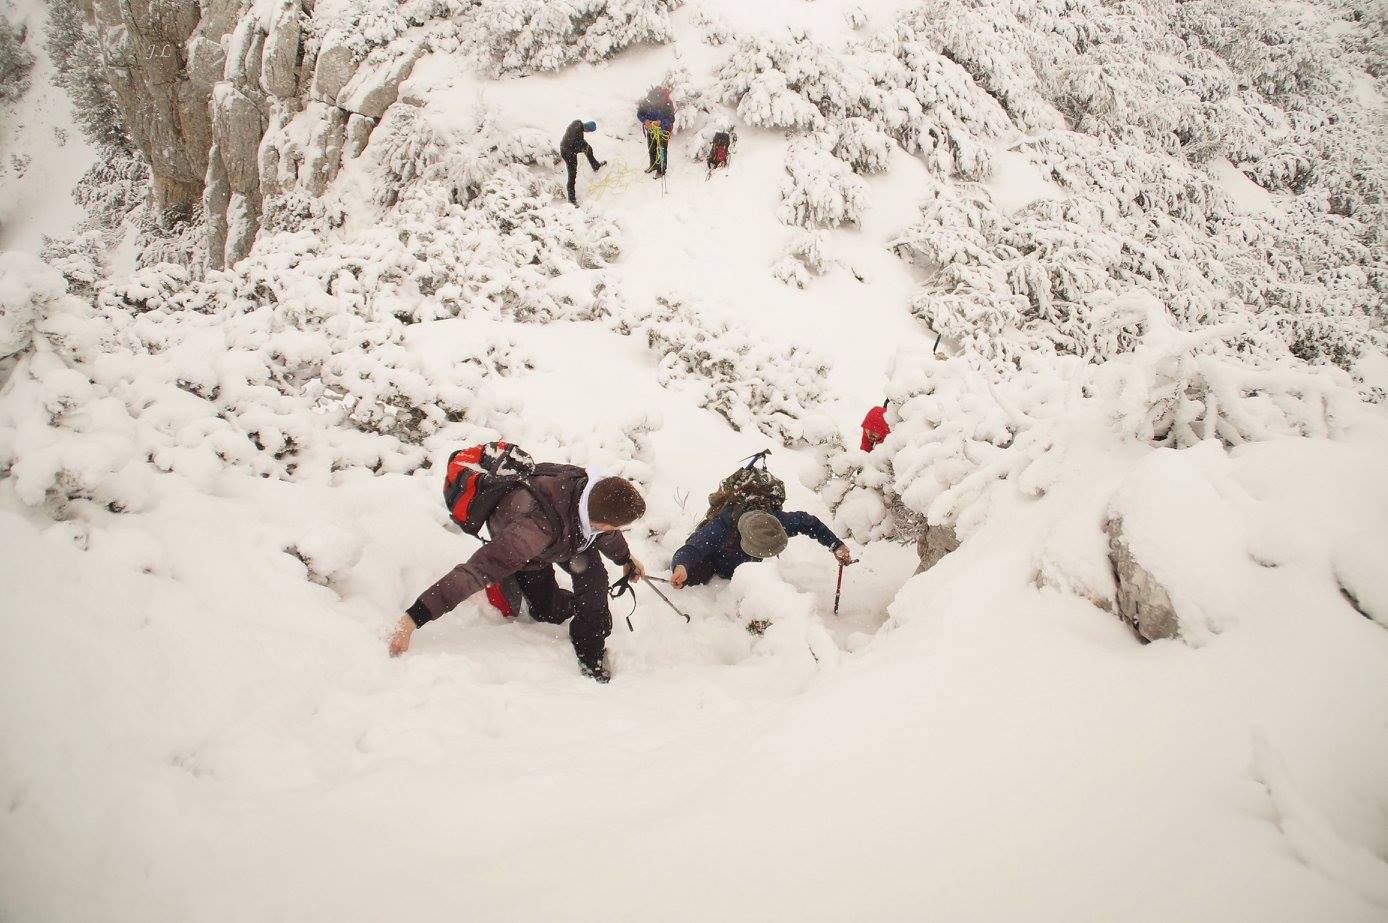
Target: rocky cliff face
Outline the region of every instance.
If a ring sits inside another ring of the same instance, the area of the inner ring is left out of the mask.
[[[307,41],[314,0],[92,0],[91,12],[108,65],[108,73],[133,136],[150,163],[158,206],[173,217],[188,217],[200,202],[206,215],[208,267],[221,268],[246,256],[265,220],[267,202],[297,189],[319,196],[336,175],[344,158],[360,153],[376,123],[397,99],[399,87],[424,50],[422,38],[405,39],[367,52],[344,30],[328,30],[322,41]]]

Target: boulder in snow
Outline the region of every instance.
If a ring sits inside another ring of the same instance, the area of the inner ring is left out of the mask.
[[[917,550],[920,563],[916,572],[918,574],[926,571],[935,566],[946,555],[959,547],[960,541],[952,524],[934,524],[927,522],[917,544]]]
[[[1132,626],[1142,638],[1149,641],[1180,636],[1180,625],[1169,593],[1135,557],[1123,536],[1121,518],[1108,520],[1110,553],[1117,585],[1117,610],[1120,616]]]

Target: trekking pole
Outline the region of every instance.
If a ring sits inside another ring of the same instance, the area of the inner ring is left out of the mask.
[[[692,621],[689,615],[683,612],[677,607],[653,584],[648,587],[673,610],[679,615],[683,617],[687,623]]]
[[[838,573],[834,603],[833,613],[837,616],[839,611],[842,584],[845,565],[840,563],[838,567]]]

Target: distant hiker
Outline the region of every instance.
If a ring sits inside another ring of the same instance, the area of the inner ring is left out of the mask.
[[[862,437],[860,446],[861,450],[870,452],[889,435],[890,429],[885,418],[885,411],[890,401],[884,401],[881,406],[875,406],[868,411],[862,423]]]
[[[607,573],[601,555],[620,566],[633,581],[645,576],[645,567],[633,557],[620,531],[645,514],[645,502],[633,484],[619,477],[604,477],[591,469],[555,464],[534,465],[526,455],[520,474],[498,477],[495,473],[514,449],[501,442],[453,453],[445,483],[445,501],[456,521],[471,523],[479,530],[483,519],[492,539],[418,597],[401,619],[388,647],[392,656],[406,652],[415,629],[447,613],[470,596],[495,584],[512,584],[536,621],[569,625],[570,638],[583,673],[603,684],[611,678],[604,661],[606,637],[611,633]],[[503,494],[487,498],[491,510],[467,511],[468,502],[498,490]],[[558,587],[553,565],[561,567],[572,577],[572,591]],[[486,461],[499,450],[507,450],[499,462]]]
[[[710,177],[714,170],[727,166],[731,147],[735,138],[735,132],[719,131],[713,136],[708,157],[706,161]]]
[[[748,562],[777,556],[785,550],[790,535],[808,535],[830,549],[841,564],[851,563],[851,556],[846,545],[817,517],[805,512],[786,512],[781,508],[785,499],[784,484],[766,470],[763,453],[725,479],[710,497],[710,509],[705,519],[673,556],[671,585],[676,588],[706,583],[715,576],[730,579],[737,567]]]
[[[605,163],[597,160],[591,147],[584,137],[584,132],[595,132],[597,127],[596,122],[575,120],[566,129],[560,144],[560,152],[567,169],[567,195],[570,203],[576,205],[575,185],[578,167],[578,156],[585,154],[593,171],[597,172]]]
[[[645,173],[655,172],[657,177],[663,176],[666,169],[668,153],[668,142],[674,127],[675,111],[670,88],[663,86],[658,86],[650,89],[638,106],[636,116],[645,131],[650,164]]]

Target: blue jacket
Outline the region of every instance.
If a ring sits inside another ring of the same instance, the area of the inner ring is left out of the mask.
[[[668,133],[673,131],[675,115],[673,103],[668,101],[657,104],[652,104],[644,100],[637,108],[637,119],[643,124],[652,121],[658,121],[664,131]]]
[[[745,553],[737,539],[729,540],[735,534],[736,528],[730,510],[726,510],[697,529],[674,555],[671,567],[684,566],[688,572],[697,562],[711,559],[716,574],[729,579],[736,568],[747,562],[758,560]],[[781,522],[788,536],[808,535],[831,550],[842,544],[840,540],[819,518],[804,512],[773,511],[773,515]]]

